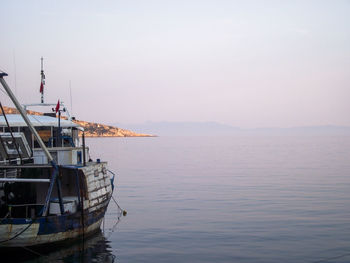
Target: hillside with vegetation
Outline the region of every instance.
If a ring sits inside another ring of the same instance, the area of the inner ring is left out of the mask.
[[[72,121],[76,123],[83,127],[85,131],[85,136],[88,137],[150,137],[154,135],[138,133],[129,130],[123,129],[113,126],[106,125],[98,123],[82,121],[80,120],[74,120]],[[7,114],[18,114],[18,113],[17,109],[10,107],[3,106],[6,115]],[[32,115],[43,115],[43,113],[27,110],[27,114]]]

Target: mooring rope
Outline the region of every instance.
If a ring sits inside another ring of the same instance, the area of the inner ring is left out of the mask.
[[[126,216],[127,212],[127,211],[122,209],[114,198],[112,194],[112,198],[115,203],[121,212],[122,212],[123,216]]]
[[[105,230],[103,226],[103,232],[105,235],[106,239],[109,239],[112,234],[115,230],[117,226],[121,220],[121,216],[126,216],[127,214],[126,210],[123,210],[113,196],[112,197],[112,198],[114,202],[117,206],[119,211],[116,222],[112,227]],[[108,233],[104,233],[107,232],[108,230]]]
[[[115,230],[117,226],[121,220],[120,221],[120,217],[118,217],[117,221],[111,228],[107,229],[108,231],[107,235],[104,237],[107,239],[109,239],[112,234]]]

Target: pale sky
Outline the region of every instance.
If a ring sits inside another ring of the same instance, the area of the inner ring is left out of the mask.
[[[77,119],[108,123],[141,123],[147,121],[215,121],[245,128],[262,127],[284,127],[310,125],[350,125],[350,1],[263,1],[185,0],[69,1],[56,1],[0,0],[0,69],[8,73],[7,81],[22,103],[40,102],[40,57],[44,57],[46,78],[45,97],[47,102],[55,102],[61,98],[70,109],[70,81],[73,101],[73,114]],[[9,105],[8,99],[0,92],[1,103]]]

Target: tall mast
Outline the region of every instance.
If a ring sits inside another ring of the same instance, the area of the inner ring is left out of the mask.
[[[41,57],[41,83],[40,87],[41,99],[41,103],[44,103],[44,90],[45,80],[45,76],[43,68],[43,57]]]

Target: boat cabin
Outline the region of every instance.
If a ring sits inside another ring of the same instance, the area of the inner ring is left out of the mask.
[[[23,218],[35,216],[41,213],[44,205],[48,189],[52,175],[52,167],[49,163],[44,151],[39,145],[34,136],[21,116],[16,114],[9,114],[5,117],[0,115],[0,165],[2,168],[0,171],[0,217],[9,216],[13,218]],[[60,119],[60,124],[57,117],[47,116],[28,115],[29,119],[56,163],[59,167],[60,181],[60,188],[53,187],[50,199],[50,206],[47,214],[57,214],[61,213],[59,201],[60,195],[63,201],[64,212],[75,212],[77,207],[80,189],[86,189],[82,173],[79,169],[85,164],[83,151],[88,157],[88,148],[81,144],[79,138],[79,132],[84,130],[79,125],[71,121],[64,119]]]
[[[83,147],[80,143],[79,136],[79,132],[84,130],[77,124],[69,120],[63,119],[58,120],[58,118],[47,116],[28,115],[31,122],[37,131],[43,142],[58,165],[78,165],[83,163],[83,151],[85,148],[85,156],[88,156],[88,148]],[[21,116],[16,114],[6,115],[8,123],[11,128],[12,134],[11,133],[4,116],[0,116],[0,164],[14,158],[18,158],[20,153],[22,159],[35,164],[47,164],[48,161],[44,152],[40,147],[34,136]],[[18,148],[17,150],[13,142],[15,140]]]

